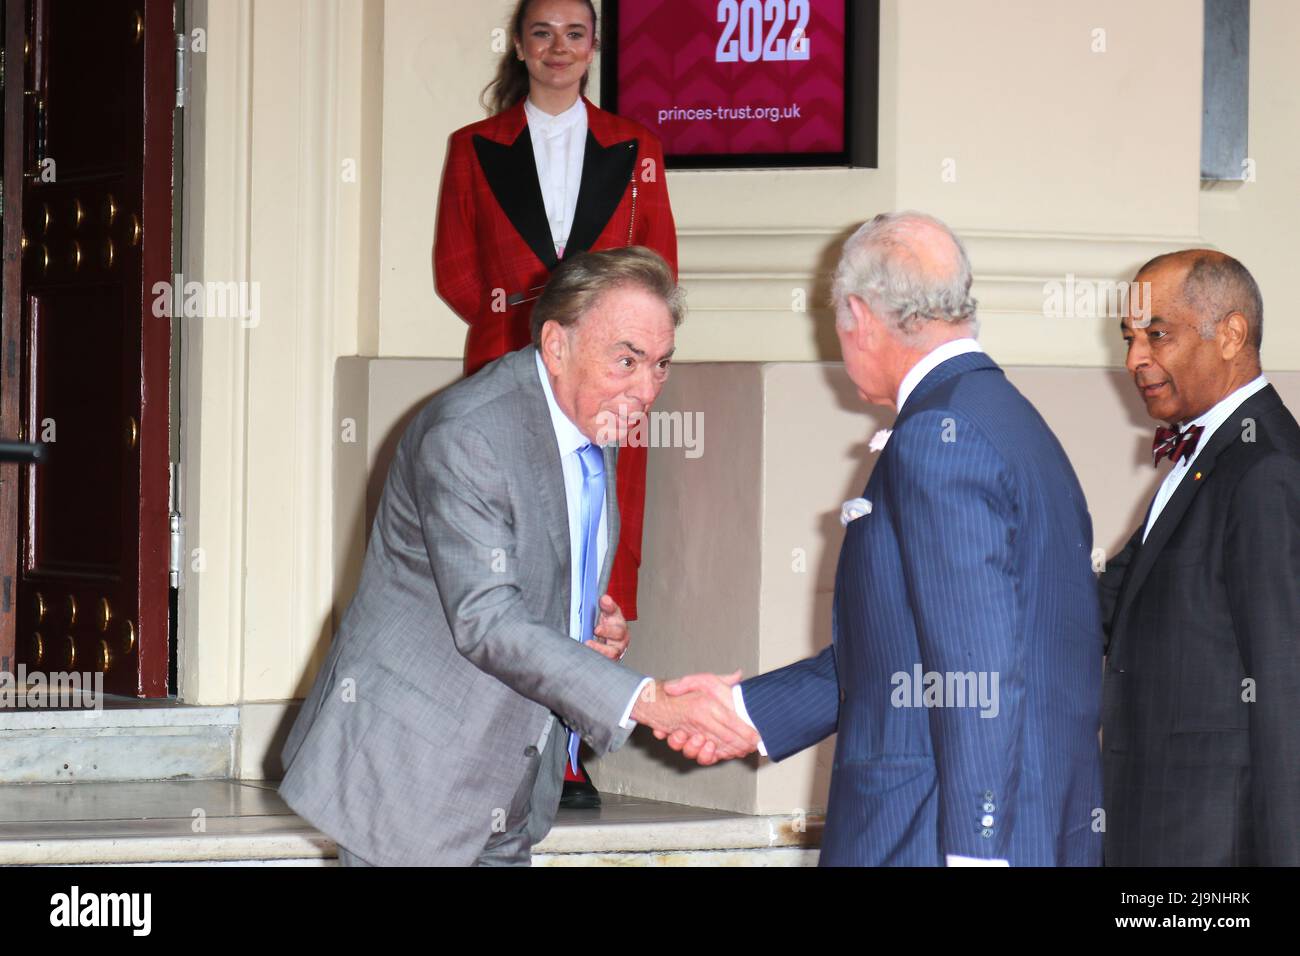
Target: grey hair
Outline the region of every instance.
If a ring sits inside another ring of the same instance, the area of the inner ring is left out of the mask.
[[[685,315],[684,294],[674,279],[670,266],[659,254],[644,246],[629,246],[594,252],[584,252],[565,257],[550,278],[531,315],[532,342],[540,349],[542,328],[547,321],[554,321],[563,328],[570,328],[589,312],[606,292],[622,287],[640,288],[663,301],[671,316],[675,327],[680,325]]]
[[[1246,319],[1251,347],[1258,351],[1262,345],[1263,311],[1262,295],[1255,279],[1246,267],[1235,258],[1215,250],[1191,249],[1160,255],[1150,260],[1138,270],[1137,276],[1163,265],[1191,261],[1181,289],[1185,304],[1198,315],[1197,329],[1203,341],[1212,339],[1220,322],[1233,312],[1240,312]]]
[[[917,211],[880,214],[864,224],[845,242],[832,287],[832,302],[840,328],[853,327],[847,301],[851,294],[866,303],[904,340],[915,340],[927,322],[935,321],[954,326],[970,326],[973,335],[978,329],[975,299],[971,297],[972,271],[966,251],[957,236],[942,221]],[[923,254],[922,234],[936,231],[951,242],[949,250],[937,249],[940,262],[936,269],[933,261],[936,256]]]

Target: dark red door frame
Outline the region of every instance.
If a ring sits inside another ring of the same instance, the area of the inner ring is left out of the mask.
[[[171,339],[170,318],[153,316],[154,283],[172,281],[173,125],[175,114],[176,65],[173,0],[144,0],[144,142],[142,220],[145,226],[142,242],[142,290],[140,370],[140,494],[138,563],[140,648],[139,663],[139,697],[159,697],[167,695],[169,640],[169,516],[168,501],[170,445],[169,420]]]
[[[24,0],[5,0],[4,125],[3,181],[4,187],[2,278],[3,295],[0,304],[0,437],[17,439],[21,425],[20,351],[22,323],[22,255],[24,104],[25,74],[23,48],[27,25]],[[19,505],[19,464],[0,464],[0,671],[15,672],[15,656],[18,538],[20,532]]]

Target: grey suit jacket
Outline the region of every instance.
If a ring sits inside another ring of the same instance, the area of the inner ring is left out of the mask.
[[[537,749],[553,710],[599,754],[620,747],[630,733],[618,724],[643,677],[582,646],[568,636],[571,571],[566,498],[557,444],[531,346],[502,358],[429,400],[406,429],[389,471],[370,536],[359,587],[282,752],[287,772],[279,792],[296,812],[361,858],[379,865],[469,865],[495,831],[512,830],[525,820],[526,798],[542,760]],[[599,583],[604,594],[618,538],[614,449],[606,449],[608,548]]]

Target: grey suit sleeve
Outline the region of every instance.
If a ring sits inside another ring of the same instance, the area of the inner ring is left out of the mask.
[[[599,753],[619,748],[631,733],[618,725],[643,676],[605,658],[537,619],[535,611],[527,606],[520,581],[508,481],[487,440],[462,420],[429,430],[418,447],[415,497],[429,560],[456,649],[470,662],[524,696],[556,712]]]

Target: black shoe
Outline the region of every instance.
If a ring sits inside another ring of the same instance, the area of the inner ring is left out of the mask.
[[[580,781],[564,780],[562,794],[559,806],[563,809],[595,809],[601,807],[601,799],[598,791],[591,782],[580,760],[578,772],[584,778]]]

